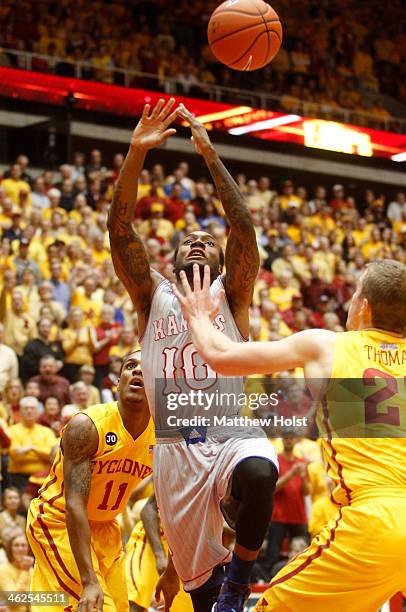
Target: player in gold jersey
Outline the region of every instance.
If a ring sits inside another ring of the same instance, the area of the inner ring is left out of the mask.
[[[33,591],[65,591],[69,596],[69,604],[56,610],[86,612],[96,609],[105,612],[124,612],[129,609],[120,530],[115,518],[124,509],[130,495],[138,483],[152,472],[152,457],[151,446],[154,442],[154,430],[144,389],[140,363],[140,352],[134,351],[125,358],[120,375],[118,402],[95,405],[74,416],[64,430],[60,448],[49,475],[29,509],[27,535],[36,560],[31,587]],[[32,612],[38,612],[48,608],[33,605]]]
[[[405,591],[406,583],[406,411],[406,266],[398,261],[382,260],[368,265],[359,280],[350,305],[347,324],[348,332],[336,333],[325,330],[307,330],[275,342],[234,343],[209,324],[218,307],[209,294],[209,271],[206,269],[202,288],[198,267],[194,271],[194,292],[190,288],[186,276],[182,275],[184,297],[174,288],[192,332],[193,343],[207,364],[222,375],[238,375],[273,372],[303,367],[309,390],[317,397],[316,387],[320,388],[320,379],[326,380],[327,392],[321,408],[321,416],[327,436],[321,440],[329,475],[336,485],[331,498],[338,506],[338,516],[329,523],[306,549],[277,574],[256,607],[257,612],[374,612],[397,591]],[[334,435],[335,430],[346,430],[347,418],[345,411],[349,406],[352,417],[349,423],[361,425],[362,438],[342,438]],[[364,394],[357,394],[350,379],[363,382]],[[229,612],[226,601],[216,612]],[[337,389],[341,387],[341,401],[337,401]]]

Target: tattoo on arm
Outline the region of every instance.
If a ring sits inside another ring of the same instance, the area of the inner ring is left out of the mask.
[[[112,204],[109,213],[109,233],[113,265],[118,276],[127,289],[135,306],[143,315],[147,315],[149,307],[152,285],[151,272],[147,254],[141,237],[135,232],[132,226],[133,207],[127,202],[121,199],[121,189],[119,184],[115,191]]]
[[[208,161],[209,169],[228,219],[231,229],[227,244],[226,255],[226,288],[228,296],[236,307],[239,303],[249,304],[252,294],[260,263],[255,231],[250,213],[246,207],[243,195],[238,186],[219,158],[216,156]]]
[[[63,450],[65,458],[64,464],[66,485],[68,490],[72,493],[77,493],[87,501],[90,490],[91,480],[91,464],[90,459],[96,452],[98,443],[97,434],[95,427],[91,420],[86,415],[81,415],[72,420],[63,437]]]

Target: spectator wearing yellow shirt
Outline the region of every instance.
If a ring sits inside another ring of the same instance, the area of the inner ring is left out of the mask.
[[[370,239],[361,247],[361,251],[364,256],[367,260],[373,260],[379,257],[382,251],[384,245],[381,239],[380,231],[378,227],[374,227],[370,233]]]
[[[328,483],[327,476],[326,467],[321,460],[316,460],[309,463],[308,468],[308,474],[310,485],[310,490],[311,498],[313,505],[318,499],[325,498],[328,494]]]
[[[150,236],[151,231],[154,231],[154,236],[159,237],[168,242],[170,242],[174,234],[174,225],[167,219],[163,218],[164,209],[164,205],[160,203],[153,203],[150,208],[151,214],[151,218],[141,222],[138,228],[139,234],[145,238]]]
[[[111,347],[109,351],[109,356],[117,356],[123,359],[129,352],[133,350],[137,350],[138,345],[138,339],[135,334],[133,328],[130,326],[124,326],[120,331],[118,342],[116,345]]]
[[[323,529],[326,524],[338,514],[338,506],[332,502],[330,494],[333,490],[334,486],[330,478],[325,474],[327,492],[325,495],[318,497],[313,503],[311,510],[309,522],[309,531],[311,538],[315,537]]]
[[[292,276],[289,272],[283,272],[276,280],[276,285],[269,289],[269,297],[270,301],[276,305],[281,312],[290,309],[292,305],[292,297],[297,294],[297,288],[291,286]]]
[[[93,405],[97,404],[101,402],[101,398],[99,389],[92,384],[94,380],[95,376],[95,368],[90,365],[83,365],[79,370],[79,381],[84,382],[87,387],[88,391],[88,399],[89,405]]]
[[[148,196],[150,192],[151,188],[151,177],[149,171],[146,169],[142,169],[139,176],[138,183],[137,200],[141,200],[144,197]],[[162,189],[162,196],[159,196],[164,198],[165,194]]]
[[[92,257],[93,261],[96,266],[101,268],[104,262],[111,257],[110,253],[104,246],[104,238],[103,234],[99,234],[94,238],[93,242]]]
[[[294,185],[292,181],[288,180],[283,183],[282,195],[277,199],[281,210],[284,211],[290,206],[298,208],[303,204],[302,199],[294,194]]]
[[[7,198],[8,198],[16,205],[20,204],[21,198],[21,192],[28,194],[27,205],[31,208],[31,188],[29,184],[22,179],[22,173],[21,166],[16,163],[11,166],[10,173],[10,177],[5,179],[1,182],[1,186]]]
[[[58,212],[62,216],[62,220],[65,225],[67,218],[67,212],[63,208],[59,206],[61,198],[61,191],[56,188],[51,188],[47,193],[50,203],[49,208],[42,209],[42,218],[48,221],[51,221],[54,212]]]
[[[2,502],[3,510],[0,514],[0,545],[2,542],[1,535],[5,527],[20,528],[23,532],[25,529],[25,518],[18,513],[22,503],[21,494],[15,487],[8,487],[3,491]]]
[[[61,337],[62,347],[65,353],[65,372],[68,379],[76,382],[81,365],[93,365],[93,354],[95,338],[95,332],[94,328],[83,322],[83,313],[80,308],[74,307],[70,311],[68,319],[69,327],[61,331]]]
[[[24,307],[24,301],[22,293],[16,289],[13,290],[11,296],[11,308],[6,308],[7,289],[3,289],[0,298],[0,320],[2,320],[4,325],[4,342],[14,350],[19,357],[21,357],[25,346],[27,342],[35,337],[36,333],[36,325],[34,320],[31,315],[25,312]]]
[[[352,234],[355,242],[358,247],[362,246],[363,244],[367,242],[371,231],[373,226],[367,224],[366,219],[362,217],[357,221],[356,225],[356,229],[353,230]]]
[[[20,399],[20,415],[21,421],[14,425],[10,426],[8,432],[11,439],[11,445],[9,451],[9,464],[8,468],[10,484],[22,492],[25,488],[29,478],[33,473],[49,469],[51,452],[57,441],[55,436],[51,429],[38,424],[38,399],[32,396],[28,396]]]
[[[39,309],[40,299],[36,283],[36,279],[34,271],[28,267],[23,270],[21,279],[21,283],[15,288],[22,293],[24,301],[28,311],[37,319],[37,314]]]
[[[61,303],[57,301],[52,299],[53,291],[53,286],[51,282],[46,280],[40,284],[38,290],[39,296],[39,300],[38,310],[36,314],[38,318],[40,309],[45,305],[51,309],[54,321],[60,326],[66,317],[67,313],[64,307]]]
[[[1,566],[0,581],[0,592],[8,591],[17,592],[26,592],[30,590],[30,585],[34,560],[32,556],[30,556],[28,543],[25,534],[16,532],[7,542],[5,548],[8,561]],[[25,605],[17,606],[13,605],[11,608],[4,606],[0,603],[0,610],[7,612],[10,608],[15,612],[28,612],[31,608]]]
[[[93,326],[98,325],[100,321],[101,303],[95,299],[96,283],[92,276],[87,276],[83,282],[83,288],[80,287],[74,291],[71,300],[71,305],[79,308],[84,315],[87,323]]]

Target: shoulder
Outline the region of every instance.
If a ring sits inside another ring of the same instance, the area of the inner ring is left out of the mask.
[[[98,437],[97,430],[91,418],[87,415],[83,413],[78,413],[72,417],[62,435],[62,442],[64,454],[69,455],[74,459],[78,459],[84,455],[90,456],[96,454],[98,443]]]

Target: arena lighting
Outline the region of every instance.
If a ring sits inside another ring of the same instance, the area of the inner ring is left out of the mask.
[[[403,152],[392,156],[391,155],[391,160],[397,162],[401,162],[406,161],[406,151]]]
[[[351,128],[348,126],[336,122],[314,119],[316,120],[305,120],[302,125],[304,134],[304,142],[305,146],[315,148],[350,154],[357,154],[361,156],[373,157],[373,150],[372,141],[370,135]]]
[[[142,89],[137,89],[17,69],[0,67],[0,97],[58,106],[64,106],[66,95],[73,94],[78,101],[74,110],[101,112],[138,118],[145,103],[155,104],[163,93]],[[305,125],[312,121],[328,123],[320,118],[310,118],[284,114],[268,110],[192,98],[176,95],[176,101],[183,104],[198,118],[204,121],[207,129],[234,134],[246,133],[250,137],[267,141],[287,143],[303,147],[305,143]],[[340,128],[339,152],[359,156],[371,151],[374,158],[383,158],[396,162],[406,161],[406,134],[373,129],[359,126],[333,122]],[[314,147],[317,140],[325,142],[327,132],[323,126],[321,135],[315,134],[313,129],[312,143]],[[327,150],[332,150],[333,139],[330,134]],[[369,153],[364,159],[370,157]]]
[[[212,113],[203,115],[196,115],[196,119],[203,123],[206,123],[218,120],[222,120],[244,114],[253,111],[254,109],[250,107],[246,106],[239,106],[226,110]]]
[[[241,135],[249,133],[263,130],[270,129],[283,125],[296,122],[302,119],[300,116],[291,114],[292,115],[283,115],[283,116],[258,122],[245,126],[230,129],[228,132],[233,135]]]

